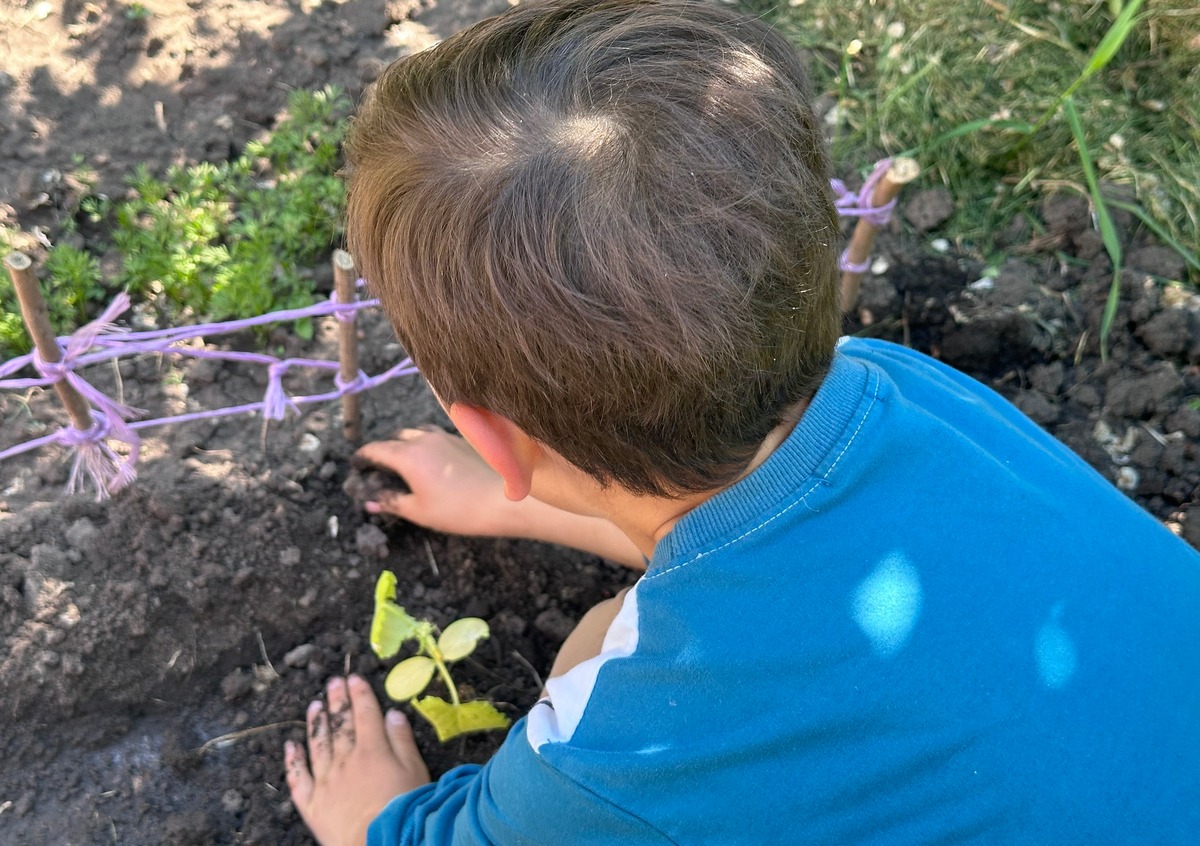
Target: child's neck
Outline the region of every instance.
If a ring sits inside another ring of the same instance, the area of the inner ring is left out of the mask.
[[[668,533],[682,517],[724,489],[748,476],[764,462],[790,435],[804,410],[800,408],[788,416],[788,421],[773,429],[764,440],[745,470],[730,484],[713,490],[676,498],[634,494],[615,486],[605,489],[602,494],[604,515],[626,534],[647,559],[651,559],[656,543]]]

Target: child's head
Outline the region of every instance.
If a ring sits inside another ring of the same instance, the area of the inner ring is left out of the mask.
[[[838,230],[829,190],[827,157],[810,104],[801,59],[787,41],[763,23],[707,3],[636,0],[554,0],[524,4],[389,66],[360,110],[349,137],[349,246],[409,352],[444,402],[480,406],[503,416],[595,478],[639,493],[672,494],[713,490],[742,472],[767,434],[813,393],[830,360],[839,329],[835,248]]]

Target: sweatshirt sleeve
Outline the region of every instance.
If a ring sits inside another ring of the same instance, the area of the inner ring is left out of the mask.
[[[551,765],[529,745],[524,718],[513,727],[501,748],[485,766],[464,765],[448,771],[437,781],[395,798],[373,822],[368,833],[368,846],[486,846],[544,846],[549,843],[596,844],[669,844],[674,842],[629,810],[620,808]],[[592,753],[578,749],[579,760],[585,771]]]

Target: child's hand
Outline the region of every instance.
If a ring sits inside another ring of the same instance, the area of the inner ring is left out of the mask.
[[[512,505],[504,496],[502,480],[462,438],[432,427],[402,430],[396,440],[371,442],[363,446],[355,455],[360,459],[397,474],[411,488],[411,493],[396,491],[381,491],[376,501],[368,502],[363,506],[369,513],[393,515],[434,530],[455,534],[500,536],[509,534]]]
[[[376,500],[363,504],[368,513],[393,515],[437,531],[467,535],[525,538],[565,545],[609,559],[640,571],[646,569],[642,554],[616,526],[604,519],[573,514],[546,504],[530,496],[516,503],[505,498],[502,478],[490,468],[465,440],[436,428],[402,430],[396,440],[371,442],[362,447],[355,457],[402,477],[412,493],[389,490],[380,491]]]
[[[430,782],[429,773],[415,745],[410,725],[400,712],[390,710],[386,719],[368,683],[354,674],[348,678],[334,678],[328,684],[326,702],[312,702],[307,712],[308,751],[293,741],[285,745],[286,778],[296,808],[321,846],[348,846],[365,842],[368,825],[394,797]]]

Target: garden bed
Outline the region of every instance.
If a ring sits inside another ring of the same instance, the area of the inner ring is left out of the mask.
[[[454,538],[366,517],[342,490],[351,468],[335,405],[265,429],[258,418],[211,420],[146,431],[138,482],[106,503],[60,495],[68,470],[65,456],[51,449],[0,464],[0,841],[15,844],[281,844],[310,842],[282,781],[282,742],[300,738],[304,708],[332,673],[358,671],[382,688],[382,673],[366,642],[375,579],[382,568],[396,571],[401,604],[441,625],[466,614],[489,620],[493,636],[454,673],[464,697],[487,697],[515,719],[534,702],[560,641],[586,609],[632,582],[634,574],[585,555],[527,542]],[[902,342],[932,354],[992,385],[1196,547],[1200,539],[1200,296],[1163,280],[1184,278],[1180,259],[1119,218],[1129,246],[1108,362],[1099,357],[1099,326],[1112,275],[1082,197],[1051,198],[1036,212],[1048,231],[1035,238],[1015,224],[1009,242],[1019,255],[986,277],[982,265],[933,249],[943,196],[914,190],[906,201],[908,218],[883,234],[850,331]],[[9,135],[0,139],[0,197],[27,226],[52,223],[55,197],[25,192],[31,177],[68,164],[72,151],[107,154],[100,183],[115,185],[132,164],[225,157],[283,106],[287,85],[313,87],[337,81],[353,92],[396,51],[426,44],[476,17],[502,9],[505,2],[427,5],[349,1],[339,4],[154,3],[150,19],[129,17],[114,3],[90,23],[82,10],[74,38],[54,16],[38,19],[35,7],[3,12],[45,42],[7,92]],[[88,373],[95,385],[135,406],[167,413],[254,401],[263,395],[263,372],[246,365],[145,357]],[[365,435],[378,439],[405,425],[447,422],[419,379],[392,382],[364,397]],[[50,395],[0,395],[0,449],[64,422]],[[443,745],[419,722],[417,740],[435,775],[462,761],[486,761],[502,735],[477,735]],[[318,358],[335,358],[335,321],[326,318],[309,342],[278,331],[229,339],[239,349],[261,344]],[[376,314],[361,320],[363,369],[377,373],[403,354]],[[44,87],[78,63],[92,68],[96,79],[72,93]],[[12,139],[41,121],[49,133],[39,149]],[[32,94],[43,111],[12,112],[17,95]],[[299,375],[288,387],[298,393],[317,387],[314,376]],[[167,132],[155,125],[155,102],[166,102]],[[106,106],[105,85],[121,95]]]

